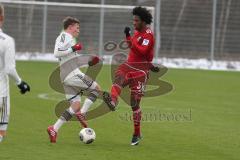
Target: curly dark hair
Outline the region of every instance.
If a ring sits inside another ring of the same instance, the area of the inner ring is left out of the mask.
[[[145,22],[147,24],[151,24],[152,22],[152,18],[153,18],[149,10],[147,10],[147,9],[140,6],[139,7],[135,7],[132,12],[133,15],[135,16],[139,16],[141,20]]]

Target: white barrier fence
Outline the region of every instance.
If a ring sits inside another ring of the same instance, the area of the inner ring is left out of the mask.
[[[240,62],[238,61],[215,61],[217,60],[212,61],[205,59],[194,59],[174,58],[160,58],[158,59],[154,59],[154,60],[157,64],[161,64],[169,68],[195,69],[214,70],[237,71],[240,71]],[[57,62],[57,60],[52,53],[40,54],[42,53],[19,53],[21,54],[16,54],[16,59],[22,61],[40,61],[53,62]],[[106,56],[103,56],[104,62],[104,64],[111,64],[111,60],[112,56],[108,55],[104,55]]]

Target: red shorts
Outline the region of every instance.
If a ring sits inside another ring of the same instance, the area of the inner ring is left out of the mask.
[[[149,72],[148,69],[140,69],[127,63],[122,63],[117,69],[115,73],[115,81],[114,83],[122,87],[124,87],[129,86],[129,87],[131,90],[131,94],[136,94],[143,95],[145,90]]]

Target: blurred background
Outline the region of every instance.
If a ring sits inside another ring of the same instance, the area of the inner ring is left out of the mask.
[[[6,19],[5,24],[3,28],[5,32],[14,37],[16,41],[16,48],[19,55],[27,52],[44,54],[53,52],[55,40],[62,29],[62,19],[67,16],[73,16],[80,19],[81,25],[80,41],[84,44],[85,53],[94,53],[102,55],[109,55],[113,52],[120,51],[126,52],[126,50],[122,50],[118,47],[111,52],[104,50],[104,47],[110,40],[118,44],[124,39],[123,30],[125,26],[132,26],[132,18],[131,11],[133,6],[147,6],[155,18],[152,27],[154,30],[156,38],[155,58],[181,58],[196,59],[203,58],[211,61],[216,60],[240,60],[240,0],[143,0],[132,0],[128,1],[124,0],[52,0],[20,1],[10,0],[0,0],[5,5]]]

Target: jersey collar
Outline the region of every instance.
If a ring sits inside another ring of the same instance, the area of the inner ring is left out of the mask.
[[[1,28],[0,27],[0,32],[3,32]]]
[[[65,31],[63,31],[63,32],[73,38],[73,36],[69,33]]]
[[[139,34],[144,33],[145,33],[148,28],[149,30],[149,27],[147,25],[146,28],[145,28],[141,31],[135,30],[136,33],[141,33]]]
[[[139,33],[145,33],[147,29],[148,31],[149,27],[147,26]]]

